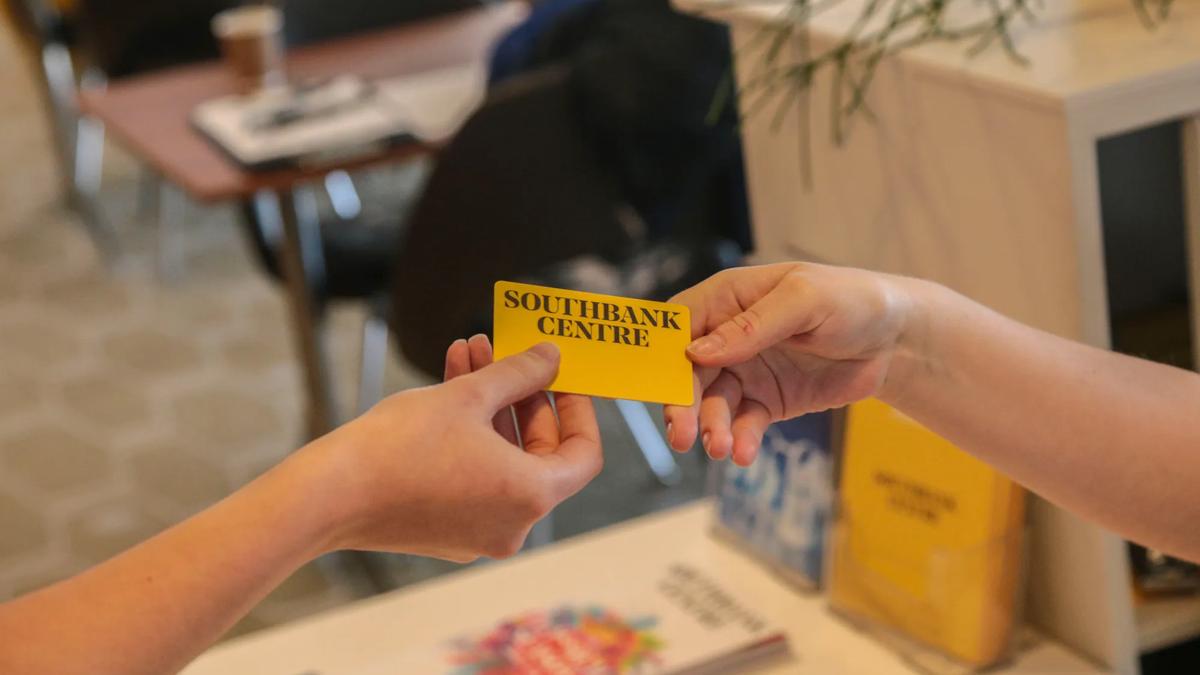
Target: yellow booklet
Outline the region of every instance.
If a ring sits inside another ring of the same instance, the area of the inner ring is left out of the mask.
[[[1025,493],[1015,483],[899,412],[876,400],[854,404],[848,412],[841,472],[838,515],[829,563],[829,596],[832,607],[854,618],[892,629],[971,665],[987,665],[1002,658],[1013,634],[1015,604],[1020,588]]]
[[[560,371],[549,388],[553,391],[690,406],[694,399],[692,367],[685,354],[691,335],[689,309],[683,305],[649,301],[503,281],[498,281],[494,291],[494,326],[495,358],[500,359],[546,341],[557,344],[561,353]]]

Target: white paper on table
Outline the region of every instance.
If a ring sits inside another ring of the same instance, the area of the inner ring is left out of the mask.
[[[238,162],[249,167],[260,167],[280,163],[316,162],[341,155],[375,150],[397,139],[414,138],[426,142],[438,142],[452,136],[482,101],[486,90],[486,81],[480,65],[470,64],[375,81],[372,93],[355,102],[325,114],[272,127],[256,128],[248,121],[266,106],[277,105],[270,92],[257,97],[230,96],[203,102],[192,111],[192,123]],[[329,84],[334,89],[364,88],[363,83],[352,76],[342,76]]]

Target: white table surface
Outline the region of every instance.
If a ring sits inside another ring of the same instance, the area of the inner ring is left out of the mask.
[[[753,598],[755,607],[787,629],[793,658],[751,671],[764,674],[819,673],[823,675],[909,673],[913,672],[893,653],[830,614],[822,596],[795,591],[736,550],[712,538],[708,532],[713,504],[702,501],[590,533],[499,563],[477,566],[304,620],[236,639],[211,650],[184,671],[185,675],[224,675],[247,673],[270,675],[385,673],[401,652],[441,643],[466,629],[488,625],[491,619],[531,607],[531,597],[570,597],[586,587],[588,580],[619,578],[623,569],[636,565],[662,565],[672,560],[702,561],[730,578],[740,578],[740,590]],[[1015,663],[1000,672],[1066,675],[1089,675],[1103,672],[1053,642],[1043,641],[1021,653]]]

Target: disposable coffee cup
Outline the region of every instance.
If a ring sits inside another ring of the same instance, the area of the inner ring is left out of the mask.
[[[248,5],[219,12],[212,20],[212,30],[219,43],[237,92],[246,95],[271,87],[282,85],[285,81],[282,38],[283,16],[278,8],[267,5]]]

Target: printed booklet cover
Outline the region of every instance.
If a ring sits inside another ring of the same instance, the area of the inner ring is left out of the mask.
[[[832,412],[810,414],[771,425],[764,437],[757,460],[749,467],[743,468],[727,463],[715,463],[717,503],[717,533],[742,546],[789,580],[808,588],[820,585],[825,546],[824,542],[833,502],[832,452]]]
[[[621,587],[595,587],[580,596],[544,606],[520,609],[460,635],[448,636],[446,642],[390,663],[391,672],[463,675],[699,675],[731,672],[748,662],[784,656],[787,650],[784,632],[771,624],[716,575],[692,563],[681,561],[642,570],[632,565]]]
[[[1016,625],[1015,609],[1020,587],[1025,492],[1006,477],[886,404],[872,400],[854,404],[849,411],[841,473],[838,520],[832,540],[828,587],[832,607],[864,623],[887,627],[974,667],[988,665],[1004,658]]]

